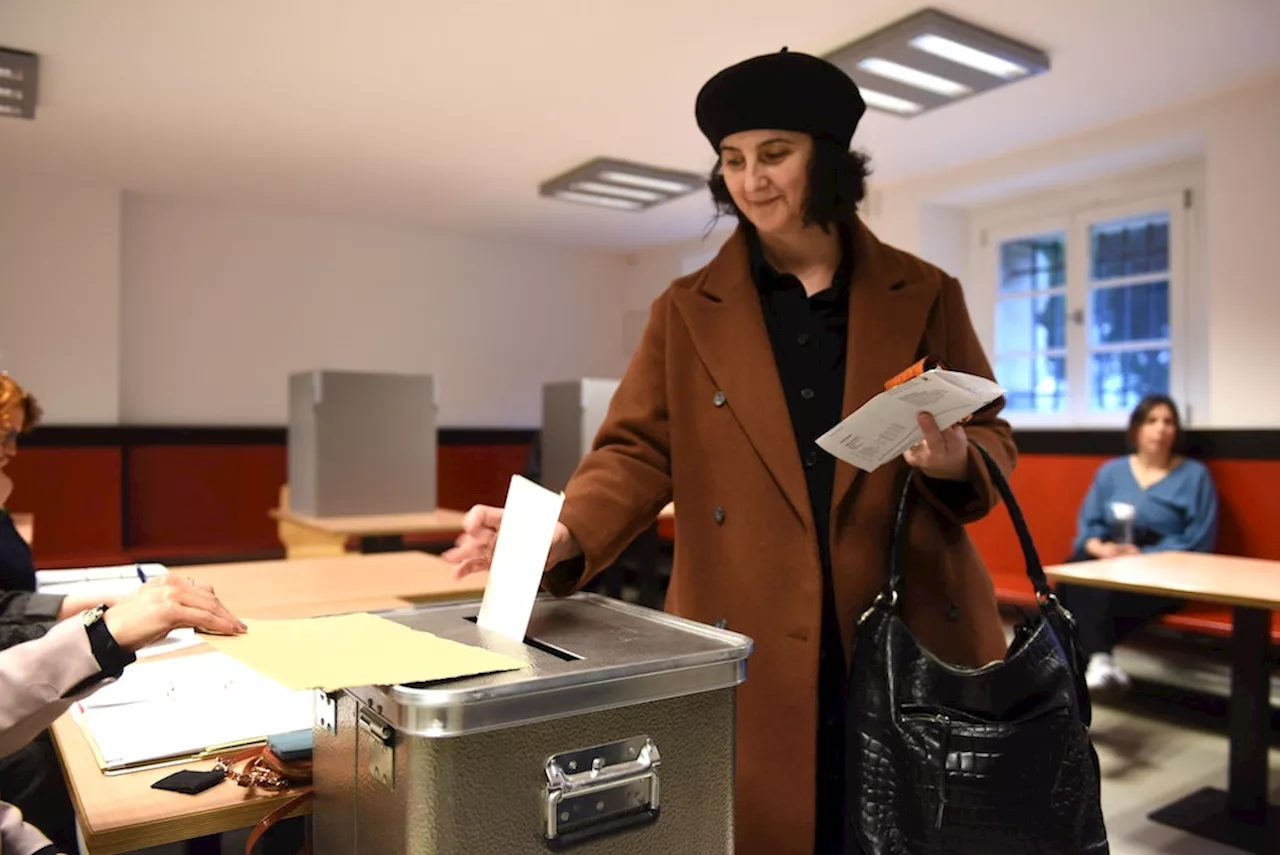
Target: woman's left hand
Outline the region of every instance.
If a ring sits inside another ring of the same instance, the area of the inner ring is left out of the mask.
[[[962,426],[956,425],[942,432],[930,413],[920,413],[917,418],[924,435],[923,439],[905,452],[904,458],[908,464],[927,476],[938,480],[963,481],[967,479],[968,461],[968,445],[967,436]]]

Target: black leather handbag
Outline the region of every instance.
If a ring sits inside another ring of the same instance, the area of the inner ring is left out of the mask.
[[[1088,733],[1091,713],[1073,619],[1049,586],[1022,515],[1004,477],[989,455],[978,447],[1013,521],[1039,603],[1039,612],[1023,619],[1004,660],[976,669],[948,665],[924,649],[908,629],[900,613],[905,573],[930,573],[929,567],[905,567],[905,537],[914,492],[909,474],[899,502],[886,586],[857,624],[848,709],[847,776],[848,804],[846,854],[857,855],[1066,855],[1110,853],[1101,809],[1098,760]]]

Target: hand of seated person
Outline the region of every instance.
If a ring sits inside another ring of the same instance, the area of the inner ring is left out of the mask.
[[[1107,542],[1103,542],[1098,545],[1096,552],[1096,557],[1103,559],[1107,559],[1140,554],[1140,550],[1136,545],[1130,544],[1122,544]]]
[[[122,649],[134,652],[162,638],[174,629],[187,628],[227,635],[239,635],[248,628],[221,604],[210,586],[193,584],[169,573],[148,582],[107,610],[104,619],[111,634]]]

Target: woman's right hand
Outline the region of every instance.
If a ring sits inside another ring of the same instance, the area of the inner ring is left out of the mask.
[[[441,555],[444,560],[454,565],[454,579],[460,579],[474,573],[489,571],[504,509],[483,505],[475,505],[465,516],[463,522],[463,532],[455,542],[455,546]],[[563,523],[557,522],[544,572],[564,561],[574,558],[581,554],[581,548]]]
[[[248,628],[223,606],[210,587],[179,579],[172,572],[143,585],[108,608],[103,618],[111,634],[121,648],[133,652],[163,638],[174,629],[188,628],[225,635],[239,635]]]

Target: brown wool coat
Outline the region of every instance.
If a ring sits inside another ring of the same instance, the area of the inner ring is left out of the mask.
[[[561,518],[583,548],[587,570],[575,580],[550,575],[548,588],[565,595],[611,563],[671,498],[676,502],[678,535],[666,610],[708,624],[720,619],[756,643],[739,696],[736,786],[736,851],[742,855],[782,855],[811,852],[814,830],[816,729],[822,576],[804,473],[749,263],[746,239],[739,229],[707,267],[675,281],[654,303],[644,338],[630,363],[596,441],[568,486]],[[885,382],[928,352],[959,370],[991,378],[991,369],[971,326],[960,284],[943,272],[908,254],[882,244],[858,221],[854,222],[844,414],[849,414],[880,391]],[[962,526],[987,514],[999,498],[971,448],[969,482],[927,493],[911,523],[905,613],[911,630],[937,655],[956,664],[980,665],[1003,657],[1006,647],[990,578]],[[883,581],[893,509],[907,466],[900,461],[868,474],[838,462],[830,527],[835,599],[847,650],[855,622]],[[995,406],[975,417],[966,429],[1009,473],[1016,457],[1011,432]]]

